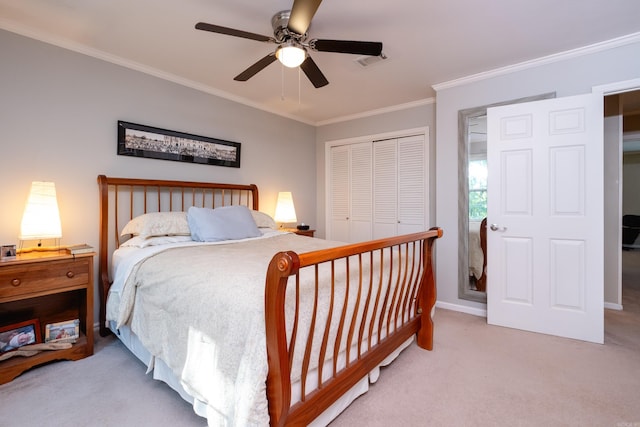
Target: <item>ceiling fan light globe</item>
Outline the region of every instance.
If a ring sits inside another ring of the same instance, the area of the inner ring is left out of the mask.
[[[285,66],[290,68],[294,68],[299,66],[303,63],[306,58],[306,51],[300,47],[288,45],[286,45],[277,49],[276,56],[281,63]]]

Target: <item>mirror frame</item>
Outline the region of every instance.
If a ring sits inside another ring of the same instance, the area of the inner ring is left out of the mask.
[[[545,94],[526,97],[482,106],[459,110],[458,115],[458,175],[459,179],[458,186],[458,234],[459,238],[458,247],[458,298],[482,303],[486,303],[487,299],[486,292],[481,292],[470,288],[469,275],[468,237],[469,231],[469,199],[468,177],[469,145],[469,139],[468,124],[470,119],[480,117],[487,114],[487,109],[493,107],[526,102],[555,98],[556,92],[543,93]]]

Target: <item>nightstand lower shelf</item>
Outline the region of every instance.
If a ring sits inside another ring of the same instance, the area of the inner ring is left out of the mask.
[[[26,357],[20,356],[16,356],[0,362],[0,385],[9,382],[24,372],[32,368],[42,364],[57,360],[79,360],[92,354],[88,352],[87,337],[82,333],[71,348],[58,350],[44,350],[32,356]]]

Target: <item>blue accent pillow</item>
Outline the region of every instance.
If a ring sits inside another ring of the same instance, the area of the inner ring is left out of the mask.
[[[258,228],[249,209],[246,206],[232,206],[220,207],[213,209],[208,208],[190,207],[186,215],[191,232],[191,236],[194,241],[211,242],[227,240],[234,240],[261,236],[262,234]]]

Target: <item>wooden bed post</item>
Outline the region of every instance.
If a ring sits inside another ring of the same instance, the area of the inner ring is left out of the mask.
[[[300,263],[298,256],[295,252],[290,251],[277,253],[268,266],[265,289],[265,311],[266,341],[269,370],[267,384],[267,395],[271,420],[271,426],[280,426],[284,424],[291,405],[291,394],[290,371],[286,334],[284,308],[287,284],[289,276],[294,275],[298,272]]]
[[[108,250],[108,240],[107,236],[108,224],[108,188],[107,177],[104,175],[99,175],[97,179],[98,180],[100,199],[100,219],[99,254],[106,254]],[[99,256],[99,290],[101,301],[106,301],[108,289],[110,284],[109,279],[108,258],[105,256]],[[99,332],[102,337],[107,336],[110,332],[106,325],[106,305],[101,303],[99,314]]]
[[[426,264],[419,295],[418,299],[417,310],[420,315],[420,327],[416,335],[416,343],[422,348],[429,350],[433,350],[433,330],[434,328],[432,316],[432,311],[435,304],[437,291],[436,290],[433,268],[433,262],[432,257],[435,238],[432,238],[423,240],[423,259]],[[438,238],[442,237],[442,230],[437,227],[433,227],[429,230],[438,230]]]

